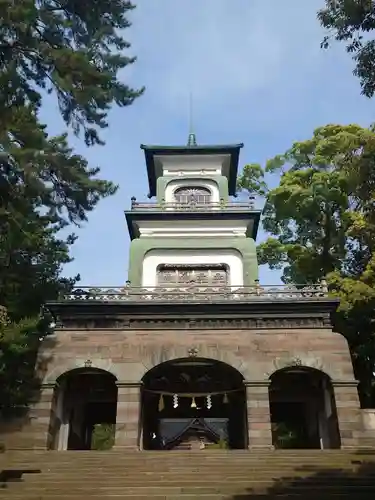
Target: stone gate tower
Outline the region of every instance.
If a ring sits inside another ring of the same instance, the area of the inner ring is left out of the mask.
[[[28,420],[16,424],[4,439],[9,447],[72,449],[91,449],[96,429],[103,424],[113,430],[114,447],[133,450],[223,446],[230,448],[267,448],[283,446],[305,448],[357,447],[366,434],[348,347],[345,338],[332,331],[330,316],[338,301],[328,297],[324,283],[307,287],[263,286],[259,283],[255,241],[261,213],[249,203],[233,201],[241,144],[218,146],[197,146],[192,136],[187,147],[143,146],[151,201],[139,202],[133,197],[130,210],[125,213],[131,241],[127,284],[107,288],[81,286],[59,300],[47,304],[56,321],[54,332],[41,346],[38,364],[42,387]]]

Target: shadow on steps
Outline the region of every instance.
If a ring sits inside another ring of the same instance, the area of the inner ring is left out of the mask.
[[[296,468],[296,472],[305,472],[307,476],[301,477],[286,477],[279,479],[275,479],[273,485],[268,488],[264,491],[260,492],[255,489],[249,489],[248,492],[228,497],[228,500],[266,500],[288,498],[310,500],[371,500],[375,499],[375,462],[370,462],[354,459],[352,462],[353,469],[351,471],[347,469],[329,468],[320,470],[312,474],[308,466],[303,466]]]
[[[7,488],[7,483],[12,482],[18,482],[23,481],[23,474],[40,474],[42,470],[38,469],[4,469],[0,471],[0,488]]]

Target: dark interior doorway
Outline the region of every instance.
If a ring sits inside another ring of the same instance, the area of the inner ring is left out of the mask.
[[[191,448],[194,444],[208,446],[221,446],[231,448],[245,448],[247,444],[247,426],[245,392],[242,375],[235,369],[224,363],[211,360],[193,358],[176,360],[159,365],[146,374],[143,380],[142,409],[143,431],[143,449],[162,449]]]
[[[108,424],[114,428],[116,422],[117,404],[117,389],[115,377],[111,374],[102,370],[88,369],[77,370],[64,375],[62,382],[63,390],[63,403],[60,417],[64,425],[67,434],[65,443],[59,448],[73,450],[85,450],[92,449],[94,430],[98,424]]]
[[[329,379],[322,371],[300,367],[281,370],[272,375],[270,387],[270,407],[273,439],[273,443],[276,448],[305,449],[317,449],[338,448],[340,444],[336,409],[332,385]]]

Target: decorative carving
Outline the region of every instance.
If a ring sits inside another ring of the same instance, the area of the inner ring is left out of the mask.
[[[158,285],[161,286],[176,287],[197,285],[200,286],[227,286],[228,282],[228,274],[225,266],[214,266],[216,265],[206,266],[183,265],[173,266],[169,265],[165,266],[163,265],[157,270]]]
[[[95,329],[128,330],[224,330],[239,329],[244,330],[248,329],[267,330],[276,329],[281,330],[313,328],[325,328],[331,325],[325,325],[325,317],[297,318],[271,317],[267,318],[188,318],[164,318],[152,319],[154,318],[136,319],[126,318],[122,319],[117,317],[97,318],[90,317],[90,318],[78,317],[75,319],[69,318],[64,323],[64,329],[74,329],[91,330]]]
[[[189,349],[188,352],[189,357],[197,357],[198,353],[198,349],[194,347],[193,347]]]
[[[290,366],[301,366],[302,364],[302,360],[300,358],[296,357],[292,359],[290,363]]]
[[[163,286],[144,288],[131,286],[108,288],[97,288],[83,287],[74,289],[71,293],[62,297],[62,301],[109,302],[148,302],[152,301],[169,302],[183,301],[192,302],[202,302],[206,301],[215,302],[227,301],[246,302],[260,300],[282,300],[309,299],[314,300],[328,296],[324,283],[315,285],[303,286],[261,286],[257,283],[253,286],[214,286],[218,281],[223,282],[228,279],[226,273],[224,279],[224,268],[219,269],[212,266],[208,270],[203,266],[187,269],[181,266],[171,269],[164,265],[166,275],[163,279]],[[172,280],[171,273],[176,273],[173,277],[173,286],[168,280]],[[205,282],[201,286],[196,282],[200,280]],[[206,283],[210,281],[210,287]],[[196,278],[199,273],[199,280]]]
[[[87,368],[93,367],[92,366],[92,361],[89,359],[88,359],[84,362],[84,366]]]
[[[324,367],[320,358],[319,357],[303,356],[301,357],[295,356],[292,358],[285,357],[275,358],[273,362],[275,370],[278,370],[286,368],[299,367],[303,366],[304,367],[314,368],[323,371],[325,371]],[[267,376],[271,376],[272,372],[267,374]]]

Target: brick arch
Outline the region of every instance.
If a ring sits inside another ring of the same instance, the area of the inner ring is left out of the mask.
[[[205,346],[198,346],[196,356],[190,358],[193,359],[205,359],[222,362],[239,372],[245,381],[247,378],[247,373],[246,366],[242,359],[229,352],[219,349],[210,348]],[[141,377],[142,379],[146,373],[159,365],[166,362],[189,358],[189,348],[185,346],[178,346],[167,350],[162,348],[158,351],[155,351],[148,360],[143,360],[143,365],[144,371]],[[195,349],[193,346],[191,349]]]
[[[266,373],[267,378],[271,378],[275,374],[280,371],[284,370],[288,368],[305,368],[317,371],[329,377],[330,381],[335,378],[334,374],[329,366],[327,366],[321,358],[317,357],[312,357],[305,354],[300,354],[302,355],[290,356],[281,358],[277,358],[273,360],[269,369]]]
[[[118,380],[120,379],[120,374],[116,364],[112,363],[111,359],[95,359],[90,358],[90,360],[84,359],[70,359],[60,363],[56,364],[51,371],[46,374],[43,380],[43,383],[54,383],[62,376],[78,369],[86,368],[102,370],[104,372],[106,372],[112,375]],[[91,361],[91,364],[87,364],[87,361]]]

